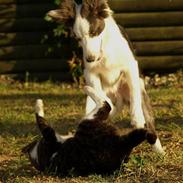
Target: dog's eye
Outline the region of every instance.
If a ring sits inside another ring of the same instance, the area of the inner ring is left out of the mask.
[[[76,36],[75,35],[75,39],[79,42],[81,41],[81,38]]]
[[[79,42],[81,42],[81,38],[77,38],[75,39]]]
[[[73,32],[73,36],[79,43],[81,40],[81,38],[80,37],[76,37],[78,36]]]
[[[93,30],[91,33],[90,31],[90,36],[92,37],[96,36],[96,34]]]

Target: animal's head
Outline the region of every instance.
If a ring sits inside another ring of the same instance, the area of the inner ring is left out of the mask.
[[[37,115],[37,120],[39,129],[42,135],[41,139],[40,140],[36,140],[24,147],[22,150],[23,153],[28,154],[28,156],[33,166],[37,169],[41,171],[43,171],[49,168],[52,158],[57,154],[58,150],[60,150],[62,146],[62,143],[58,141],[58,136],[53,129],[44,123],[44,118],[41,117]]]
[[[74,34],[78,40],[83,49],[83,55],[84,61],[89,62],[99,61],[102,57],[102,38],[103,34],[102,34],[105,27],[105,19],[110,16],[111,12],[106,0],[63,0],[61,3],[60,8],[55,10],[52,10],[48,12],[48,16],[52,17],[55,21],[64,23],[65,25],[69,25],[72,29]]]

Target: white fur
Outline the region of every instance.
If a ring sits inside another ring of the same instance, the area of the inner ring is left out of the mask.
[[[89,30],[90,26],[89,22],[85,19],[81,17],[80,13],[82,5],[76,5],[76,16],[75,23],[73,29],[74,32],[77,38],[81,40],[80,43],[80,44],[83,48],[83,55],[84,59],[86,59],[91,56],[93,56],[95,57],[95,61],[99,59],[101,54],[100,50],[102,42],[102,35],[100,35],[96,37],[91,38],[89,35]]]
[[[160,138],[157,138],[155,144],[153,144],[153,149],[154,151],[159,153],[160,154],[165,155],[165,152],[163,148],[159,139]]]
[[[137,128],[144,128],[145,122],[145,118],[143,113],[142,104],[142,98],[141,93],[144,89],[144,85],[140,83],[139,71],[138,68],[138,64],[132,52],[126,39],[124,38],[112,16],[107,17],[104,21],[105,21],[105,25],[104,29],[100,35],[92,38],[89,35],[89,23],[86,19],[81,17],[80,13],[81,5],[76,6],[76,14],[75,23],[73,29],[75,34],[81,41],[81,45],[83,49],[83,57],[85,69],[84,70],[84,75],[86,82],[86,84],[94,88],[95,91],[105,100],[110,104],[112,109],[109,116],[113,116],[117,112],[121,110],[123,106],[123,100],[124,98],[130,102],[131,124]],[[88,95],[86,106],[86,117],[92,117],[93,110],[95,110],[96,105],[93,99]],[[123,89],[122,85],[126,82],[129,89],[129,96],[124,94],[122,90]],[[92,56],[95,58],[94,62],[87,62],[87,57]],[[154,145],[160,148],[160,142]],[[101,59],[98,61],[99,57]]]
[[[89,86],[85,86],[84,89],[86,94],[91,98],[95,105],[94,109],[92,111],[85,115],[84,119],[94,119],[95,116],[98,110],[103,106],[105,101],[106,101],[104,97],[103,99],[103,96],[96,92],[93,88]],[[108,104],[112,106],[112,103],[111,102]]]
[[[58,153],[59,152],[55,152],[51,157],[50,160],[54,160],[52,159],[55,158],[55,157]]]
[[[74,134],[70,133],[67,135],[63,135],[55,134],[57,141],[58,142],[63,143],[68,139],[73,137],[73,135]]]
[[[114,20],[111,16],[105,19],[105,27],[103,31],[100,35],[93,38],[89,38],[89,32],[87,33],[85,32],[89,31],[89,24],[86,19],[82,18],[79,12],[82,6],[78,6],[76,12],[76,20],[74,26],[74,31],[76,35],[81,39],[84,55],[84,61],[85,67],[84,74],[86,81],[87,85],[92,86],[106,101],[111,103],[107,91],[114,93],[119,93],[118,89],[120,84],[120,79],[121,73],[125,73],[126,79],[131,91],[130,99],[131,107],[132,124],[138,128],[143,128],[145,123],[141,102],[141,95],[140,82],[137,62],[134,57],[126,39],[122,36],[120,31]],[[87,99],[86,114],[90,113],[93,109],[95,105],[91,99]],[[101,60],[90,63],[86,62],[88,54],[94,56],[96,59],[101,58]],[[120,109],[116,109],[116,105],[117,104],[113,103],[111,114],[112,116]]]
[[[39,163],[38,160],[38,147],[39,143],[38,141],[30,153],[30,155],[31,159],[32,159],[38,163]]]
[[[35,111],[40,117],[44,117],[44,111],[43,107],[44,107],[42,99],[38,99],[37,98],[35,107]]]

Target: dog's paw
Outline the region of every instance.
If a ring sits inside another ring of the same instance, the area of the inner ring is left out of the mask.
[[[139,129],[140,128],[145,128],[145,121],[144,116],[139,114],[141,112],[137,113],[139,115],[132,115],[132,119],[131,124],[132,126]]]
[[[145,128],[145,123],[143,122],[137,122],[136,120],[132,120],[131,123],[132,127],[139,129],[141,128]]]
[[[163,148],[159,139],[160,138],[157,138],[155,143],[152,145],[153,151],[154,151],[159,154],[164,156],[166,154],[164,149]]]
[[[91,94],[95,93],[95,90],[91,87],[87,85],[85,86],[84,87],[84,92],[88,95],[90,96]]]

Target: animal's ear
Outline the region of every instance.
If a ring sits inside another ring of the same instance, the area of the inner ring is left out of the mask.
[[[53,18],[51,19],[59,23],[63,23],[66,24],[72,22],[73,18],[74,20],[74,15],[71,13],[66,13],[64,9],[64,11],[61,9],[57,9],[53,10],[50,10],[47,14],[47,16]]]
[[[67,18],[65,17],[63,17],[62,12],[60,9],[54,9],[56,10],[51,10],[46,14],[54,20],[57,21],[63,21],[63,20]]]
[[[99,1],[97,7],[98,15],[99,17],[104,19],[111,15],[112,11],[109,7],[107,3],[107,1]]]
[[[63,0],[63,2],[62,0],[59,8],[54,10],[51,10],[46,14],[50,17],[55,21],[63,23],[68,23],[72,21],[74,19],[75,15],[75,4],[73,0]]]

